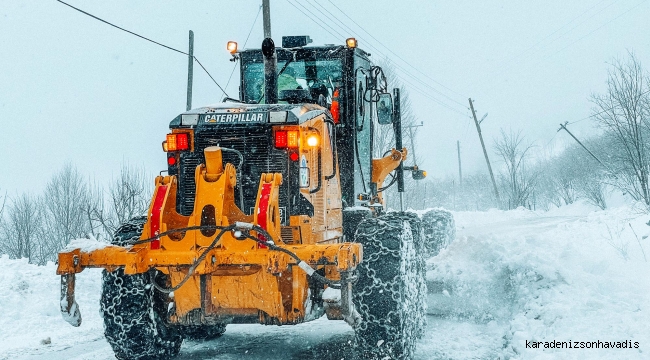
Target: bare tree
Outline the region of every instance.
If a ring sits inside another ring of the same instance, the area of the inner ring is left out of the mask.
[[[27,258],[31,263],[44,264],[47,260],[47,256],[43,255],[50,252],[46,242],[40,241],[43,235],[42,216],[40,205],[37,199],[28,194],[24,194],[13,200],[7,210],[7,219],[2,224],[0,228],[0,252],[7,254],[13,259]]]
[[[616,60],[608,72],[607,93],[591,95],[591,100],[595,105],[593,116],[600,126],[613,141],[611,152],[614,161],[609,162],[613,165],[611,177],[615,186],[627,193],[636,200],[641,201],[650,209],[650,189],[649,184],[650,166],[647,140],[650,128],[649,118],[650,104],[650,91],[648,75],[642,68],[640,63],[633,54],[629,53],[627,61]]]
[[[501,128],[501,136],[495,140],[494,149],[505,165],[506,171],[501,177],[503,183],[509,198],[510,207],[525,206],[534,188],[535,175],[531,174],[527,166],[527,160],[529,151],[532,147],[531,143],[526,145],[525,140],[520,131],[515,134],[511,129],[508,134]]]
[[[107,199],[103,201],[99,201],[95,199],[93,207],[87,211],[92,217],[93,221],[101,224],[104,234],[112,235],[118,227],[133,217],[146,214],[150,201],[153,190],[153,181],[147,174],[144,168],[139,168],[123,164],[119,176],[112,181],[108,189]]]
[[[88,230],[89,235],[96,239],[106,241],[108,242],[112,233],[106,233],[104,226],[105,199],[104,190],[102,187],[95,183],[89,183],[87,194],[88,198],[82,210],[84,221]]]
[[[7,195],[5,191],[5,195],[1,197],[1,201],[2,205],[0,205],[0,222],[2,222],[5,206],[6,205]]]
[[[44,224],[46,235],[45,241],[49,241],[52,251],[50,259],[54,260],[57,252],[66,246],[71,240],[88,236],[90,228],[84,215],[89,201],[88,186],[78,171],[72,164],[68,163],[48,182],[45,192],[42,197]]]

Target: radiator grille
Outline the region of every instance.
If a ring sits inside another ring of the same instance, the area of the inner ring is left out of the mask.
[[[272,142],[272,129],[268,126],[231,126],[216,127],[196,131],[194,138],[194,152],[181,155],[179,178],[180,176],[178,198],[179,212],[184,215],[189,215],[193,211],[195,190],[194,174],[196,167],[204,161],[203,151],[206,147],[219,145],[224,148],[235,149],[242,153],[244,160],[243,165],[238,176],[238,182],[243,188],[243,197],[244,205],[242,210],[249,215],[255,205],[260,176],[264,173],[282,173],[284,181],[280,189],[280,206],[283,213],[283,224],[288,222],[287,216],[289,203],[288,198],[289,182],[287,178],[289,162],[285,151],[275,149]],[[224,164],[231,163],[236,166],[240,163],[237,153],[222,151]],[[239,186],[235,192],[235,200],[237,205],[241,207],[239,190]]]

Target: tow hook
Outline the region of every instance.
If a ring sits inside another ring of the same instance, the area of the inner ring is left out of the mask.
[[[60,306],[63,319],[74,327],[80,326],[82,319],[78,305],[75,300],[75,273],[71,274],[67,274],[61,275],[61,295]]]

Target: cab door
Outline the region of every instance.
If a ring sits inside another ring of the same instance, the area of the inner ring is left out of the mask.
[[[372,152],[372,135],[371,104],[367,96],[367,90],[369,82],[368,75],[369,77],[370,63],[359,56],[355,56],[355,87],[354,91],[355,101],[355,120],[354,124],[355,144],[354,178],[355,198],[355,205],[359,205],[362,201],[359,200],[359,194],[370,194]]]

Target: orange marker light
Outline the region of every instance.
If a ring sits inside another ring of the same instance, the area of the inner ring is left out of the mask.
[[[231,54],[235,54],[237,51],[238,46],[237,42],[231,41],[230,40],[227,44],[227,49]]]
[[[167,146],[167,151],[176,151],[177,149],[177,147],[176,134],[167,134],[166,140]]]
[[[287,131],[287,147],[290,148],[298,148],[299,145],[298,140],[298,131]]]

